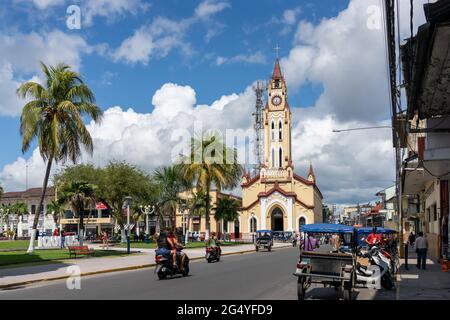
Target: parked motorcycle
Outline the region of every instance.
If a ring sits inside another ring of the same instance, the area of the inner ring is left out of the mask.
[[[184,277],[188,276],[189,272],[189,258],[186,256],[184,260],[184,267],[182,271],[178,266],[179,266],[181,262],[181,257],[178,259],[177,267],[174,267],[172,261],[172,256],[170,253],[165,255],[159,254],[155,254],[155,261],[157,265],[154,272],[158,275],[159,280],[163,280],[168,276],[172,277],[179,274]]]
[[[394,287],[393,276],[390,270],[390,263],[387,259],[383,254],[381,249],[374,246],[367,253],[362,253],[361,248],[358,248],[358,256],[370,259],[369,260],[369,266],[363,266],[359,263],[357,263],[356,268],[356,281],[358,284],[362,284],[367,287],[378,289],[384,288],[385,289],[390,290]]]
[[[219,262],[221,257],[221,248],[217,246],[215,247],[206,247],[206,253],[205,257],[208,263],[215,261]]]

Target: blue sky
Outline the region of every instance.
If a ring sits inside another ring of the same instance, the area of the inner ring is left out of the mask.
[[[25,163],[32,167],[30,179],[32,185],[40,185],[43,165],[33,148],[23,156],[20,149],[19,116],[23,101],[18,100],[13,91],[19,84],[30,79],[40,80],[38,60],[53,63],[64,61],[77,68],[96,95],[98,104],[105,112],[104,125],[90,127],[99,164],[111,159],[123,159],[137,164],[148,170],[168,162],[168,136],[176,129],[186,126],[186,122],[200,120],[219,128],[251,128],[254,98],[249,87],[257,80],[270,78],[276,54],[273,48],[277,44],[281,47],[279,54],[282,68],[287,80],[290,106],[293,110],[293,154],[296,171],[305,176],[310,160],[314,165],[319,184],[328,202],[343,203],[371,200],[379,189],[390,186],[394,177],[390,131],[360,132],[338,135],[332,133],[332,129],[386,124],[389,120],[383,30],[367,28],[371,8],[379,6],[379,0],[252,0],[240,1],[228,0],[156,1],[134,0],[5,0],[0,9],[0,128],[1,143],[0,164],[0,183],[8,189],[23,189]],[[81,30],[68,30],[66,8],[74,4],[81,8]],[[404,20],[401,27],[407,31],[408,23]],[[171,115],[166,108],[173,108]]]
[[[151,98],[154,92],[165,83],[170,82],[189,85],[196,88],[198,104],[210,104],[223,94],[241,91],[256,79],[266,79],[270,74],[275,56],[274,45],[279,42],[281,56],[286,54],[291,45],[295,28],[282,35],[279,30],[285,25],[274,21],[282,20],[284,11],[289,9],[302,8],[297,18],[315,22],[323,18],[331,17],[347,6],[348,1],[325,0],[323,1],[253,0],[251,1],[229,1],[230,6],[215,16],[215,20],[224,25],[221,33],[213,38],[209,42],[205,42],[206,26],[201,24],[195,25],[184,38],[192,45],[194,52],[191,57],[184,57],[179,52],[173,51],[163,58],[152,59],[148,65],[115,62],[97,54],[87,55],[82,59],[81,72],[85,80],[95,92],[99,106],[104,109],[116,105],[133,108],[137,111],[144,112],[151,110]],[[50,8],[45,14],[31,3],[19,3],[9,0],[2,11],[1,32],[19,31],[23,33],[39,32],[58,29],[69,34],[78,34],[93,44],[105,43],[112,47],[116,47],[136,29],[158,16],[163,16],[177,21],[191,16],[200,1],[149,1],[150,7],[146,12],[117,17],[113,23],[102,17],[94,17],[94,25],[80,30],[68,30],[66,26],[66,9],[69,4],[81,2],[75,1]],[[18,117],[8,117],[0,116],[0,135],[9,139],[2,141],[2,152],[0,156],[0,167],[14,160],[20,153],[20,137],[18,133]],[[310,106],[321,91],[320,85],[307,85],[292,92],[290,97],[292,106]],[[260,50],[265,58],[265,62],[252,64],[235,63],[218,66],[214,64],[214,56],[230,57]]]

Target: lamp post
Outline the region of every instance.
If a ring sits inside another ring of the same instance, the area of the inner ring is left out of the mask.
[[[154,211],[155,211],[155,207],[154,205],[150,206],[151,205],[142,206],[142,205],[139,207],[141,211],[146,217],[146,233],[148,237],[150,235],[149,220],[149,215],[153,215]]]
[[[126,208],[127,210],[127,250],[127,254],[130,254],[130,207],[132,202],[132,198],[131,196],[127,196],[124,201],[123,208]]]

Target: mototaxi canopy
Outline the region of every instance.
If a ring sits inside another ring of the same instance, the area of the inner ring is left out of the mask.
[[[397,233],[397,231],[392,229],[387,228],[377,227],[377,233],[382,234],[388,234]],[[357,228],[358,235],[359,234],[368,234],[372,233],[373,228],[371,227],[365,227],[361,228]]]
[[[316,223],[318,224],[310,224],[302,225],[301,228],[301,232],[310,233],[353,233],[355,229],[354,227],[346,225],[340,224],[339,224],[338,224]]]

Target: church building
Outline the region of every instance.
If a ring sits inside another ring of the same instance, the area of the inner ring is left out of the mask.
[[[272,77],[268,85],[268,101],[264,110],[264,158],[258,175],[254,176],[245,171],[242,181],[242,204],[240,220],[241,232],[248,235],[260,229],[267,229],[275,231],[299,231],[301,224],[322,223],[322,195],[316,184],[316,177],[311,164],[306,179],[295,173],[292,158],[292,141],[291,137],[292,119],[292,114],[289,107],[286,83],[281,71],[279,61],[277,58]]]

